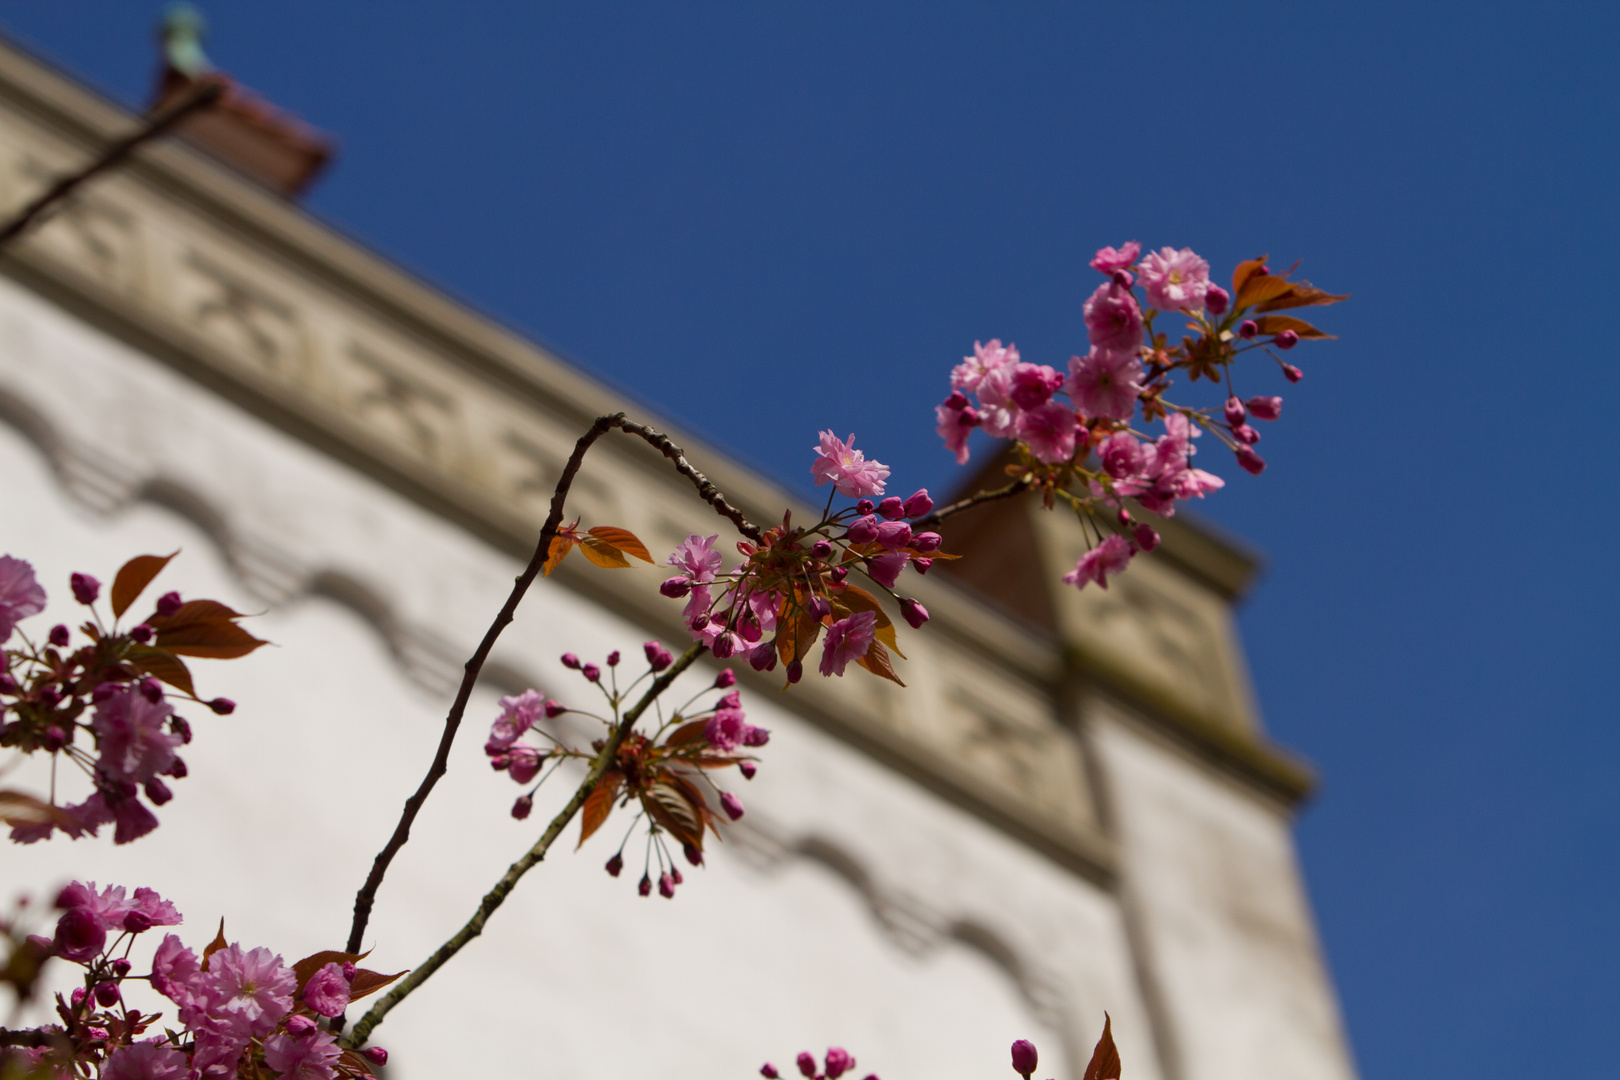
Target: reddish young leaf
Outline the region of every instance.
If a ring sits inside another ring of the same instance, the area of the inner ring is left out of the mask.
[[[588,530],[589,535],[620,551],[649,563],[655,562],[643,543],[632,533],[625,529],[609,526],[598,526]]]
[[[1294,283],[1288,293],[1257,303],[1256,311],[1262,312],[1310,306],[1321,306],[1336,303],[1348,298],[1349,294],[1335,295],[1314,287],[1307,282]]]
[[[610,815],[624,779],[624,775],[615,769],[604,774],[601,779],[584,802],[581,813],[582,829],[576,851],[604,823]]]
[[[191,675],[185,664],[176,656],[157,648],[132,643],[127,656],[128,660],[142,671],[193,697],[196,696]]]
[[[42,824],[48,821],[65,829],[75,826],[75,819],[63,810],[22,791],[4,788],[0,793],[0,821],[13,826]]]
[[[172,558],[179,554],[178,550],[168,556],[142,555],[131,559],[119,569],[109,594],[111,606],[115,618],[122,616],[150,583]]]
[[[157,632],[155,646],[175,654],[207,658],[228,659],[247,655],[266,643],[241,628],[233,621],[242,616],[223,604],[208,600],[195,600],[186,603],[171,616],[152,615],[147,621]]]
[[[370,1077],[375,1075],[370,1066],[369,1062],[354,1050],[344,1049],[339,1055],[339,1072],[341,1076],[345,1072],[353,1076]]]
[[[681,747],[688,744],[701,743],[706,737],[706,721],[690,721],[678,727],[665,739],[665,746],[672,748]]]
[[[205,948],[200,966],[202,971],[207,971],[209,958],[216,952],[228,946],[223,931],[224,922],[222,917],[215,939]]]
[[[675,785],[666,781],[651,784],[641,799],[643,806],[656,823],[670,833],[681,844],[691,844],[701,851],[703,840],[703,819],[700,812]]]
[[[887,651],[881,642],[874,638],[866,654],[857,660],[858,664],[870,672],[904,687],[903,681],[899,679],[893,668]]]
[[[1288,316],[1276,315],[1265,315],[1256,320],[1261,335],[1275,335],[1287,330],[1292,330],[1302,339],[1336,339],[1335,335],[1327,334],[1310,324],[1300,319]]]
[[[292,966],[297,980],[298,993],[301,995],[304,988],[310,978],[328,963],[358,963],[370,954],[369,952],[357,954],[326,950],[315,953],[300,960]]]
[[[551,543],[546,561],[543,567],[543,576],[549,576],[558,565],[565,559],[572,549],[576,541],[569,537],[557,536]]]
[[[593,536],[586,536],[580,543],[580,549],[583,555],[595,565],[605,568],[626,568],[631,564],[617,548]]]
[[[1111,1035],[1111,1019],[1106,1012],[1104,1029],[1084,1074],[1084,1080],[1119,1080],[1121,1073],[1121,1061]]]
[[[409,973],[410,968],[391,975],[385,975],[365,969],[358,969],[350,985],[350,997],[352,1002],[377,991]]]
[[[1236,307],[1239,311],[1272,300],[1290,293],[1295,287],[1284,277],[1270,274],[1251,276],[1237,296]]]
[[[1261,268],[1265,266],[1268,256],[1263,255],[1257,259],[1249,260],[1239,263],[1233,272],[1231,293],[1234,298],[1240,296],[1244,286],[1251,277]]]

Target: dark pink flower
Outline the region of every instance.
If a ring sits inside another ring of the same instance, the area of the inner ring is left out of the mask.
[[[84,907],[72,907],[59,918],[53,940],[56,954],[67,960],[77,963],[87,963],[99,955],[106,943],[107,928],[94,912]]]
[[[903,551],[890,552],[871,558],[868,563],[867,571],[872,580],[889,589],[894,588],[900,574],[911,558],[910,554]]]
[[[332,1080],[337,1075],[336,1066],[342,1053],[335,1036],[325,1031],[318,1030],[296,1037],[279,1033],[264,1039],[264,1058],[267,1065],[281,1074],[283,1080]]]
[[[744,815],[744,808],[740,799],[733,792],[723,792],[720,798],[722,808],[728,817],[733,821],[741,819]]]
[[[797,1056],[796,1063],[802,1075],[809,1079],[815,1077],[817,1072],[817,1064],[813,1055],[807,1052],[802,1052]]]
[[[715,749],[728,752],[734,749],[742,743],[746,729],[745,716],[742,710],[734,708],[719,708],[705,724],[705,737]]]
[[[167,771],[174,760],[174,749],[181,744],[181,738],[166,728],[173,709],[164,701],[155,704],[132,686],[114,692],[96,706],[91,725],[97,736],[101,771],[113,779],[140,783]],[[115,818],[119,811],[113,806]]]
[[[1083,589],[1087,583],[1094,582],[1103,589],[1107,588],[1107,576],[1124,571],[1136,549],[1121,536],[1114,535],[1106,538],[1096,547],[1086,553],[1077,563],[1075,570],[1063,577],[1063,581]]]
[[[8,555],[0,557],[0,644],[9,639],[17,622],[44,610],[47,598],[45,591],[37,582],[32,565],[26,561]]]
[[[656,641],[650,641],[644,644],[644,651],[647,662],[652,671],[659,672],[670,666],[673,661],[673,656],[671,652]]]
[[[722,554],[714,549],[718,534],[704,538],[692,533],[668,558],[667,563],[682,570],[689,583],[700,583],[713,581],[722,564]]]
[[[780,1075],[775,1066],[767,1062],[759,1070],[761,1075],[767,1080],[779,1080]]]
[[[1049,366],[1021,363],[1012,367],[1008,397],[1021,410],[1033,409],[1049,401],[1054,393],[1063,386],[1065,377]]]
[[[1018,437],[1040,461],[1049,464],[1057,464],[1069,461],[1074,455],[1076,444],[1076,418],[1073,410],[1062,402],[1049,401],[1025,412],[1019,417],[1016,432]]]
[[[1083,313],[1092,346],[1102,350],[1133,355],[1142,344],[1143,334],[1143,322],[1140,308],[1129,292],[1110,282],[1100,286],[1085,303]]]
[[[514,745],[509,752],[508,771],[515,783],[526,784],[536,776],[544,763],[545,757],[537,749],[524,745]]]
[[[1122,480],[1136,475],[1142,470],[1144,462],[1144,445],[1127,432],[1117,432],[1104,440],[1098,447],[1098,454],[1104,471],[1116,480]]]
[[[981,419],[977,410],[969,406],[953,407],[947,403],[936,407],[936,432],[945,442],[946,446],[954,455],[959,465],[964,464],[969,460],[970,452],[967,446],[967,440],[973,429],[979,425]]]
[[[1178,250],[1166,247],[1143,258],[1139,267],[1140,281],[1147,295],[1150,305],[1161,310],[1198,311],[1204,309],[1209,282],[1209,263],[1187,248]]]
[[[1205,306],[1210,315],[1217,316],[1223,315],[1229,308],[1231,296],[1224,288],[1214,284],[1209,284],[1205,296]]]
[[[139,915],[145,922],[147,928],[154,925],[178,925],[183,922],[183,918],[173,903],[162,899],[154,890],[143,886],[135,889],[130,907],[130,912],[125,916],[124,925],[126,929],[132,929],[129,925],[129,915]]]
[[[1246,471],[1255,476],[1260,475],[1266,467],[1264,459],[1248,446],[1239,446],[1236,451],[1236,455],[1239,465]]]
[[[823,676],[843,676],[848,663],[864,656],[875,638],[875,613],[871,611],[861,611],[834,623],[827,631],[820,671]]]
[[[927,514],[932,510],[934,503],[926,489],[919,489],[906,500],[904,506],[905,516],[912,518],[920,517]]]
[[[910,544],[912,537],[911,525],[904,521],[885,521],[878,527],[876,540],[879,545],[888,550],[893,551],[906,547]]]
[[[185,1053],[173,1047],[159,1045],[154,1040],[130,1044],[117,1048],[110,1054],[100,1070],[100,1080],[185,1080],[190,1071],[190,1063]]]
[[[75,572],[70,577],[70,587],[76,600],[84,605],[92,605],[99,596],[101,586],[99,580],[92,576],[87,574]]]
[[[305,985],[303,1000],[313,1011],[323,1016],[332,1017],[340,1015],[350,1002],[350,986],[339,964],[333,962],[325,965],[313,974]]]
[[[844,1049],[840,1047],[833,1047],[828,1050],[825,1059],[827,1080],[833,1080],[855,1067],[855,1058]]]
[[[199,975],[199,963],[194,953],[183,945],[176,935],[168,933],[154,954],[151,981],[153,989],[179,1004],[183,1004],[190,1000],[192,982]]]
[[[1150,552],[1156,548],[1161,541],[1160,535],[1156,531],[1146,524],[1137,524],[1131,532],[1141,550]]]
[[[883,494],[890,469],[878,462],[866,460],[863,452],[853,448],[855,437],[851,434],[847,440],[838,440],[831,430],[823,430],[820,434],[820,445],[813,449],[817,456],[810,469],[818,487],[832,481],[839,494],[849,498],[861,498]]]
[[[904,620],[914,629],[920,629],[928,620],[930,616],[927,610],[920,602],[910,598],[905,598],[900,601],[901,610]]]
[[[1267,421],[1274,421],[1279,418],[1283,399],[1279,396],[1258,396],[1249,399],[1246,404],[1248,413],[1256,419]]]
[[[869,514],[857,518],[851,522],[846,531],[845,540],[852,544],[864,544],[874,542],[877,538],[880,524],[874,515]]]
[[[1015,345],[1002,346],[999,339],[993,339],[987,344],[974,343],[974,356],[964,357],[963,362],[953,369],[951,377],[951,388],[961,391],[974,392],[985,375],[1004,366],[1019,363],[1019,354]]]
[[[1140,381],[1143,373],[1140,361],[1132,353],[1109,350],[1094,346],[1085,358],[1074,357],[1070,364],[1069,394],[1076,406],[1087,416],[1127,420],[1133,415],[1140,392]]]
[[[1119,248],[1105,247],[1098,250],[1090,263],[1091,267],[1107,275],[1112,275],[1117,271],[1126,269],[1136,261],[1141,249],[1140,243],[1134,240],[1126,243]]]

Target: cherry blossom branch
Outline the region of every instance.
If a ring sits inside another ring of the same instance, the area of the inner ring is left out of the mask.
[[[637,703],[614,725],[581,784],[548,826],[536,844],[506,872],[480,903],[470,921],[374,1004],[342,1042],[350,1048],[360,1047],[385,1016],[463,948],[481,934],[491,914],[498,909],[525,873],[542,861],[565,827],[570,823],[611,765],[615,762],[620,745],[649,706],[706,650],[702,642],[696,642],[655,679]]]
[[[34,1048],[50,1046],[61,1038],[55,1034],[41,1029],[29,1029],[13,1030],[0,1028],[0,1047],[9,1046],[15,1047]]]
[[[623,413],[599,416],[577,442],[556,485],[547,517],[531,560],[516,579],[507,600],[464,667],[464,675],[448,714],[433,762],[416,791],[407,800],[392,836],[375,858],[371,870],[356,897],[347,951],[359,953],[376,895],[393,859],[409,839],[411,826],[439,780],[447,771],[448,757],[478,677],[501,633],[513,621],[517,608],[545,564],[563,517],[567,497],[586,453],[600,437],[614,428],[642,439],[672,462],[678,472],[692,481],[700,496],[747,537],[759,541],[762,531],[737,510],[707,478],[688,463],[682,450],[660,431],[626,420]]]
[[[94,162],[77,172],[60,178],[45,192],[30,203],[0,229],[0,246],[14,239],[43,217],[48,210],[71,194],[81,185],[99,174],[117,167],[140,146],[163,135],[188,116],[212,105],[220,99],[226,89],[222,84],[209,83],[176,106],[154,118],[145,127],[112,145]]]
[[[913,522],[913,528],[920,530],[939,523],[946,518],[981,504],[1017,496],[1030,488],[1030,478],[1026,476],[1017,479],[1002,488],[982,491],[941,508],[937,509]]]

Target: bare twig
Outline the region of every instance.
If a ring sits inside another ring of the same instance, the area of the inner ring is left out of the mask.
[[[555,487],[549,511],[530,562],[517,577],[508,598],[475,651],[464,666],[464,676],[448,714],[434,760],[415,793],[408,798],[392,836],[375,858],[369,875],[357,894],[347,951],[359,953],[377,892],[393,859],[409,839],[412,824],[439,779],[446,773],[449,754],[477,679],[501,633],[513,620],[518,606],[543,567],[563,517],[566,500],[586,452],[605,433],[615,428],[640,438],[656,448],[697,487],[699,495],[751,539],[759,540],[762,531],[731,505],[713,484],[685,460],[684,452],[659,431],[626,420],[622,413],[600,416],[579,439]]]
[[[626,712],[610,732],[583,782],[530,850],[512,866],[483,899],[473,916],[463,927],[375,1003],[342,1041],[349,1048],[360,1047],[388,1013],[482,932],[490,916],[504,901],[524,874],[544,859],[549,849],[576,814],[609,768],[615,763],[620,745],[645,711],[706,649],[702,642],[696,642],[653,682],[637,703]]]
[[[914,529],[920,530],[939,523],[946,518],[981,504],[1017,496],[1029,489],[1029,477],[1021,477],[1001,488],[979,492],[949,505],[935,510],[911,523]]]
[[[215,103],[224,94],[225,86],[209,82],[173,108],[153,118],[146,126],[109,147],[98,159],[79,171],[60,178],[45,192],[30,203],[0,229],[0,245],[4,245],[24,232],[56,204],[67,197],[79,186],[101,173],[117,167],[141,145],[161,136],[186,117]]]

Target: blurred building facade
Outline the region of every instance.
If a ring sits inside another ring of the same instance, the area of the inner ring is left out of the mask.
[[[395,1076],[736,1076],[838,1042],[885,1078],[1005,1076],[1007,1043],[1028,1036],[1043,1049],[1042,1075],[1079,1076],[1107,1009],[1132,1080],[1338,1080],[1354,1074],[1296,863],[1290,822],[1310,775],[1262,733],[1231,612],[1254,568],[1230,543],[1183,521],[1106,593],[1058,584],[1085,544],[1073,521],[1025,502],[989,506],[953,526],[946,546],[967,556],[956,576],[912,580],[934,620],[904,637],[903,690],[858,672],[793,688],[740,671],[749,719],[774,731],[758,779],[738,786],[749,811],[671,902],[636,897],[633,873],[615,881],[600,870],[623,823],[534,871],[474,945],[377,1030]],[[562,461],[593,417],[625,406],[587,375],[403,273],[196,144],[152,145],[0,256],[0,550],[34,560],[59,612],[71,570],[108,576],[130,554],[182,550],[163,584],[263,613],[255,630],[279,646],[228,666],[197,664],[201,692],[240,699],[234,717],[195,716],[190,768],[157,833],[126,849],[92,840],[0,849],[0,884],[45,894],[71,876],[153,887],[178,902],[199,945],[223,915],[229,937],[295,956],[343,944],[354,891],[429,759],[462,664],[528,556]],[[532,841],[562,790],[546,791],[528,823],[507,814],[517,788],[486,766],[479,747],[497,695],[535,686],[570,703],[588,703],[587,687],[554,661],[561,652],[639,657],[642,640],[685,641],[677,604],[658,596],[656,569],[599,570],[576,558],[537,586],[495,653],[444,781],[380,895],[369,939],[377,968],[407,968],[462,924],[487,888]],[[8,213],[135,127],[139,119],[21,51],[0,46],[0,207]],[[727,529],[646,446],[609,438],[586,460],[569,514],[632,529],[660,554],[691,533]],[[753,520],[772,521],[795,500],[682,431],[674,440]]]

